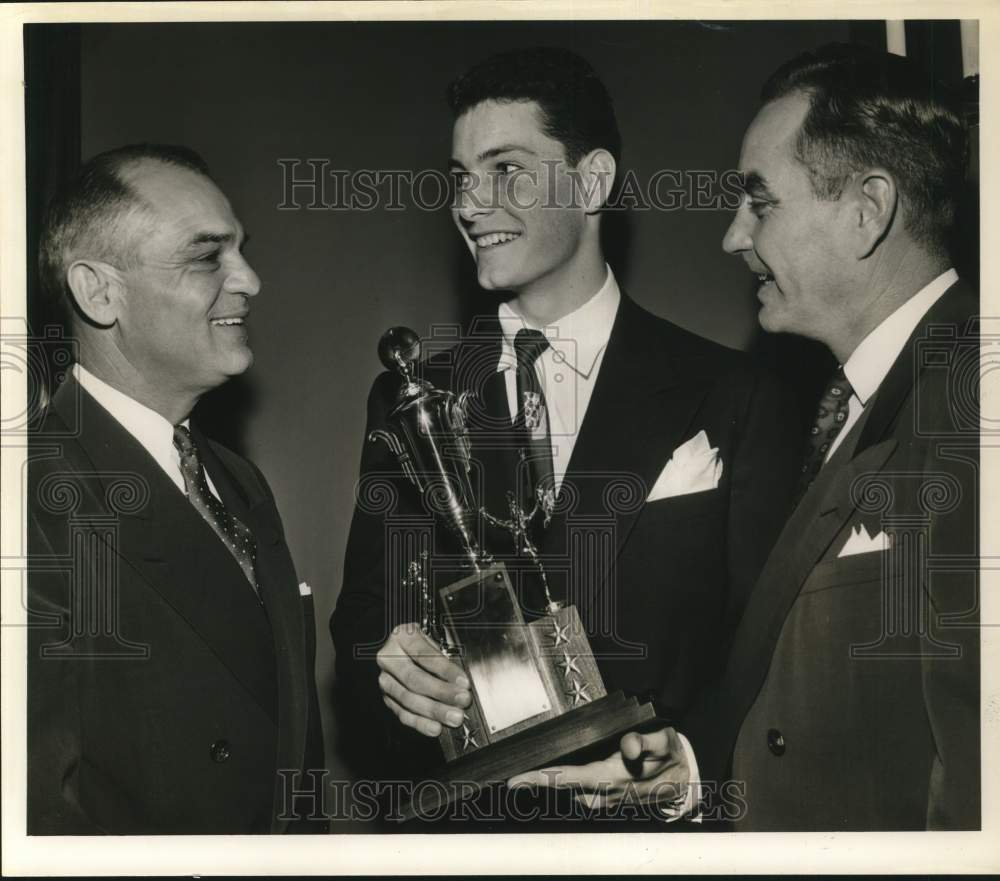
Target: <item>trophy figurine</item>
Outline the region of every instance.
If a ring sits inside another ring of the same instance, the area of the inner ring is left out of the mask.
[[[420,625],[424,633],[467,674],[472,700],[459,729],[446,728],[439,737],[446,762],[437,777],[445,786],[421,787],[421,803],[404,808],[404,818],[436,809],[444,802],[471,795],[485,784],[560,760],[583,748],[635,728],[654,718],[653,708],[619,692],[607,694],[576,608],[552,600],[542,564],[528,528],[537,515],[550,519],[555,495],[539,490],[530,511],[523,510],[509,491],[507,519],[485,512],[477,502],[470,477],[472,456],[465,422],[470,392],[455,395],[414,377],[414,366],[419,357],[419,339],[413,330],[398,327],[388,330],[378,343],[381,363],[400,374],[401,384],[394,409],[388,414],[385,427],[371,432],[369,440],[385,442],[438,520],[458,542],[465,576],[444,587],[432,588],[429,555],[411,562],[402,580],[405,589],[416,591],[420,600]],[[478,541],[482,522],[510,531],[520,554],[529,557],[545,592],[546,614],[526,624],[504,563],[495,561]],[[447,785],[449,781],[462,783],[461,791]]]

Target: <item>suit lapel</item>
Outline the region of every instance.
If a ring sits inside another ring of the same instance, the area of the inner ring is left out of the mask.
[[[260,646],[272,643],[266,617],[232,556],[208,525],[150,455],[120,424],[70,377],[57,391],[52,403],[67,425],[79,425],[77,443],[92,465],[95,477],[118,526],[118,546],[114,549],[124,565],[130,566],[192,627],[269,715],[274,716],[275,700],[272,675],[260,655]],[[115,483],[120,480],[133,483],[146,498],[145,504],[116,504]]]
[[[821,470],[815,482],[797,506],[781,533],[752,594],[735,639],[730,658],[729,682],[735,685],[734,692],[745,697],[744,711],[750,706],[767,672],[773,651],[786,619],[806,580],[857,509],[854,493],[864,475],[879,472],[899,444],[895,439],[889,438],[870,447],[849,460],[830,464]]]
[[[684,439],[709,388],[695,377],[684,376],[661,338],[650,338],[643,312],[624,293],[581,429],[564,479],[565,510],[554,517],[542,540],[542,553],[558,553],[576,516],[614,518],[613,553],[595,556],[599,563],[595,584],[599,590],[608,584],[608,575],[640,513],[648,493],[666,462],[666,452],[675,449]]]

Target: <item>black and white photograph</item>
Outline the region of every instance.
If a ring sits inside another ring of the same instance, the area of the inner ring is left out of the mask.
[[[3,15],[2,415],[3,489],[3,874],[143,874],[862,871],[1000,871],[997,829],[996,539],[998,322],[990,141],[997,7],[905,3],[857,8],[671,4],[259,3],[13,4]]]

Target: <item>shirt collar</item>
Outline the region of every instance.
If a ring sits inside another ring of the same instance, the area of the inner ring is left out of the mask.
[[[958,279],[956,271],[952,268],[941,274],[904,303],[870,332],[854,350],[844,365],[844,372],[855,394],[864,407],[877,390],[921,319],[931,307]]]
[[[555,358],[566,364],[585,378],[589,377],[601,353],[607,345],[616,313],[621,299],[620,290],[612,270],[606,264],[606,278],[600,289],[587,301],[571,313],[542,328],[534,328],[542,331],[548,339]],[[515,366],[514,338],[519,330],[532,327],[516,309],[516,302],[503,302],[499,307],[498,316],[503,336],[501,356],[497,368],[498,372]]]
[[[174,426],[160,414],[111,386],[88,371],[82,364],[76,363],[73,367],[73,374],[82,388],[86,391],[130,434],[139,442],[179,487],[183,489],[183,480],[176,465],[177,454],[173,444]],[[185,419],[181,424],[187,427],[190,419]]]

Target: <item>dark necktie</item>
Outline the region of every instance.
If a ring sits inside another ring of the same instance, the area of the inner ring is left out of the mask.
[[[521,447],[521,460],[528,460],[529,466],[525,474],[527,484],[521,504],[528,510],[533,507],[536,489],[540,486],[548,490],[552,485],[553,469],[550,434],[545,399],[535,371],[535,364],[539,356],[548,348],[549,344],[544,334],[537,330],[521,329],[515,336],[514,345],[517,361],[517,386],[518,412],[515,422],[515,432],[518,436]]]
[[[825,391],[820,401],[816,420],[811,429],[806,446],[799,485],[799,495],[803,494],[822,468],[831,445],[840,433],[847,419],[849,408],[849,402],[853,390],[843,371],[843,367],[839,367]]]
[[[180,467],[188,497],[193,506],[223,542],[240,566],[251,585],[257,590],[255,566],[256,544],[253,536],[248,527],[228,511],[222,503],[210,490],[204,468],[199,458],[198,451],[190,432],[186,427],[179,425],[174,427],[174,444],[180,454]]]

